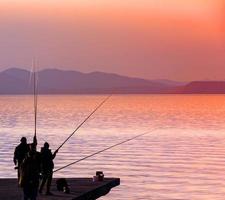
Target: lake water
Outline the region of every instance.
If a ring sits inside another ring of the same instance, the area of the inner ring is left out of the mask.
[[[136,139],[58,172],[54,177],[92,177],[97,170],[103,170],[106,177],[121,177],[121,185],[101,199],[108,200],[206,200],[224,200],[225,192],[225,95],[115,95],[109,99],[81,129],[62,147],[55,160],[55,169],[100,150],[144,132],[154,130],[147,135]],[[105,97],[104,95],[74,95],[69,96],[39,96],[38,119],[38,150],[45,141],[49,142],[52,150],[56,149],[62,142]],[[0,96],[0,177],[17,177],[12,161],[14,149],[22,136],[26,136],[30,142],[34,133],[33,96]]]

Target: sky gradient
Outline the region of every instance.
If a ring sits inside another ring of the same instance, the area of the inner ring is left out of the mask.
[[[33,56],[37,57],[40,68],[51,68],[72,69],[84,72],[99,71],[118,73],[124,75],[141,77],[149,79],[155,79],[162,78],[185,81],[210,79],[217,80],[225,80],[225,0],[128,0],[124,2],[117,0],[44,0],[0,0],[0,70],[12,67],[18,67],[30,69],[30,64]]]

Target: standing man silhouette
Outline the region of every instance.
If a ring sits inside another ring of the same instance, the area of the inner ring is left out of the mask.
[[[36,151],[36,144],[32,143],[33,144],[29,144],[29,151],[21,164],[21,173],[19,183],[22,188],[23,188],[24,196],[24,200],[36,200],[36,199],[38,192],[39,181],[40,171],[40,153]]]
[[[52,180],[54,165],[53,160],[55,157],[58,151],[57,149],[52,155],[51,149],[50,151],[49,146],[49,145],[46,141],[41,149],[41,154],[40,152],[41,160],[41,169],[42,179],[41,184],[39,189],[39,193],[42,193],[43,188],[47,180],[46,189],[46,195],[53,195],[50,191],[51,184]]]
[[[29,151],[29,144],[27,144],[27,140],[26,137],[22,137],[20,141],[21,143],[15,148],[13,162],[14,160],[15,167],[16,165],[15,169],[17,169],[18,173],[18,180],[19,182],[20,176],[21,165],[23,161],[26,156],[26,155]],[[32,145],[33,143],[36,147],[37,144],[37,141],[36,136],[34,136]]]

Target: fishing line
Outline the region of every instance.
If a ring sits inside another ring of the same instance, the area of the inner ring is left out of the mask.
[[[87,159],[103,152],[113,148],[115,147],[123,144],[136,139],[143,136],[151,133],[154,132],[154,131],[159,129],[160,128],[156,128],[152,130],[141,134],[135,136],[131,138],[130,138],[118,143],[104,149],[96,152],[92,154],[78,160],[64,166],[57,169],[53,171],[54,173],[66,168],[77,163]]]
[[[90,114],[84,119],[82,123],[80,123],[77,127],[66,139],[58,148],[57,151],[73,136],[80,128],[96,111],[112,96],[112,94],[111,94],[105,98]]]

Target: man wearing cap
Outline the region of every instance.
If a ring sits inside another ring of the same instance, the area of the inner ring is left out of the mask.
[[[19,182],[20,174],[20,169],[22,162],[24,159],[26,155],[29,151],[29,144],[27,144],[27,140],[26,137],[22,137],[20,141],[21,143],[16,147],[14,152],[14,156],[13,160],[16,167],[14,168],[18,170],[18,180]],[[33,140],[33,144],[36,145],[37,145],[37,140],[35,136],[34,136]]]

